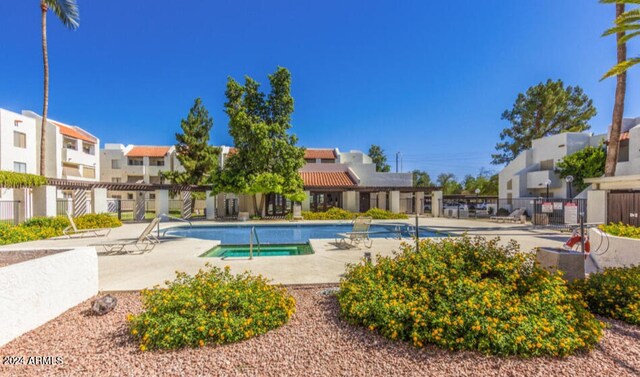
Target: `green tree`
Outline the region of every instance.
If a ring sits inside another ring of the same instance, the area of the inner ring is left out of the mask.
[[[296,146],[297,136],[287,133],[291,127],[291,116],[294,110],[294,102],[290,92],[291,76],[287,69],[280,67],[269,76],[271,91],[267,97],[260,90],[260,84],[246,75],[244,86],[230,77],[227,84],[225,110],[229,117],[229,133],[234,138],[235,152],[229,155],[221,172],[215,191],[240,193],[252,195],[255,213],[264,213],[264,195],[258,203],[256,194],[280,194],[294,201],[300,201],[304,199],[303,183],[298,171],[304,164],[304,149]]]
[[[616,11],[615,26],[607,30],[604,35],[616,34],[617,44],[617,64],[603,76],[603,79],[615,75],[617,79],[611,129],[609,135],[609,142],[604,172],[605,176],[614,176],[616,169],[619,150],[620,138],[625,105],[627,69],[640,62],[640,58],[627,59],[627,51],[626,42],[630,39],[640,34],[640,9],[634,9],[628,12],[625,11],[625,3],[631,3],[638,4],[640,1],[619,1],[602,0],[605,3],[616,3]],[[626,34],[627,30],[631,33]]]
[[[181,120],[181,125],[182,133],[176,133],[175,135],[177,142],[175,146],[178,159],[185,170],[184,172],[173,171],[171,172],[163,172],[163,175],[175,183],[181,184],[196,185],[210,184],[214,181],[218,168],[218,157],[220,152],[219,148],[209,145],[210,136],[210,132],[213,126],[213,120],[209,115],[209,113],[202,103],[201,99],[197,97],[186,118]]]
[[[492,155],[492,163],[498,165],[508,163],[514,159],[523,151],[530,148],[533,140],[539,138],[564,132],[581,132],[590,128],[588,121],[596,114],[596,110],[589,98],[580,87],[565,86],[561,80],[553,81],[549,79],[546,83],[541,83],[528,89],[525,94],[519,93],[512,109],[503,112],[501,119],[511,123],[510,127],[503,129],[500,135],[501,141],[495,147],[498,153]]]
[[[380,146],[372,144],[369,149],[368,154],[371,159],[376,166],[376,172],[389,172],[391,168],[387,163],[387,158],[383,150]]]
[[[69,29],[76,30],[79,26],[79,11],[76,0],[40,0],[41,16],[41,35],[43,58],[44,76],[43,105],[41,131],[40,158],[40,175],[44,176],[46,172],[45,166],[46,160],[46,128],[48,112],[49,86],[49,66],[47,40],[47,12],[50,8],[61,22]]]
[[[589,185],[584,183],[585,178],[599,177],[603,175],[605,168],[605,163],[607,154],[604,147],[593,147],[589,146],[565,157],[556,164],[556,171],[562,179],[572,175],[574,179],[572,183],[573,193],[577,194],[584,190]]]
[[[442,173],[438,175],[437,180],[438,185],[442,188],[443,194],[447,195],[458,194],[462,191],[462,186],[457,182],[454,174],[450,173]]]
[[[498,195],[498,174],[493,174],[489,171],[482,168],[477,176],[469,175],[465,176],[462,183],[463,193],[471,195],[476,193],[476,190],[480,190],[479,195]]]
[[[429,175],[426,171],[422,171],[417,169],[412,171],[413,177],[414,187],[429,187],[433,185],[431,179]]]

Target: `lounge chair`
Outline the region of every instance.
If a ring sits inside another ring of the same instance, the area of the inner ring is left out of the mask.
[[[160,217],[156,217],[150,222],[137,239],[128,241],[119,241],[109,242],[93,245],[96,246],[102,246],[109,253],[118,253],[125,252],[129,253],[134,252],[138,252],[143,253],[151,250],[160,242],[158,238],[152,234],[153,229],[157,226],[160,221]]]
[[[372,221],[372,217],[359,217],[354,220],[351,232],[341,233],[336,234],[336,244],[341,248],[357,247],[361,244],[368,248],[372,248],[373,240],[369,238],[369,229]]]
[[[524,208],[518,208],[511,213],[507,216],[494,216],[490,217],[490,221],[504,222],[506,221],[517,222],[521,221],[521,216],[525,214],[526,209]]]
[[[63,230],[63,235],[71,239],[71,236],[78,235],[82,238],[83,237],[95,237],[108,236],[111,231],[111,228],[106,228],[84,229],[78,229],[76,225],[72,216],[67,212],[67,216],[70,223],[70,225]]]

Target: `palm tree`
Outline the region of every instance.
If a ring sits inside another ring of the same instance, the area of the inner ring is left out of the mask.
[[[618,156],[620,137],[624,112],[626,89],[626,71],[630,66],[627,59],[627,54],[626,41],[636,33],[626,35],[626,27],[622,27],[618,24],[625,14],[625,3],[616,3],[616,26],[606,31],[604,35],[616,34],[617,44],[617,65],[604,76],[603,79],[614,75],[617,77],[614,108],[613,113],[611,129],[609,136],[609,143],[607,149],[607,155],[605,165],[605,176],[614,176],[615,174]],[[617,0],[602,0],[602,2],[611,3]]]
[[[46,127],[48,108],[49,82],[49,68],[47,46],[46,24],[47,12],[50,8],[64,25],[70,29],[74,30],[79,27],[79,12],[76,0],[41,0],[40,3],[42,15],[42,43],[44,74],[44,87],[43,106],[41,130],[40,161],[40,175],[45,176],[45,170],[46,134]]]

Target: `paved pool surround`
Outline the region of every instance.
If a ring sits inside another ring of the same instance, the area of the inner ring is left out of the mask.
[[[361,248],[341,249],[336,246],[334,239],[312,239],[310,242],[315,254],[300,256],[285,256],[269,258],[256,258],[252,260],[222,260],[218,258],[200,258],[202,254],[220,244],[220,241],[189,238],[165,238],[162,243],[146,254],[136,255],[98,255],[99,273],[99,290],[104,291],[118,291],[137,290],[163,284],[167,280],[174,279],[176,270],[194,274],[208,263],[220,267],[230,266],[233,273],[239,273],[247,271],[267,277],[275,283],[292,284],[335,283],[339,282],[345,271],[347,263],[360,263],[365,252],[371,252],[375,259],[377,254],[384,256],[392,256],[393,252],[399,250],[402,242],[413,242],[409,239],[402,240],[392,239],[375,239],[371,249]],[[537,247],[561,247],[569,235],[547,230],[534,230],[518,224],[498,224],[485,221],[436,218],[421,218],[419,225],[446,233],[478,235],[489,237],[501,236],[501,242],[506,243],[513,239],[521,245],[521,250],[528,252]],[[77,239],[43,240],[21,244],[20,248],[40,249],[54,247],[84,246],[109,241],[135,239],[142,231],[147,223],[124,224],[113,230],[109,237]],[[161,229],[168,227],[179,226],[184,223],[161,223]],[[415,218],[406,220],[393,220],[392,222],[403,222],[409,225],[415,224]],[[199,225],[215,225],[220,223],[209,221],[198,221]],[[264,222],[248,222],[243,224],[264,224]],[[324,223],[321,221],[306,221],[303,223]],[[389,221],[377,220],[373,223],[384,223]],[[292,222],[282,221],[287,224]]]

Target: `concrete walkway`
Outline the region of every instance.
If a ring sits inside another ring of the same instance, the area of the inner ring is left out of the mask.
[[[365,251],[387,256],[400,248],[402,241],[395,239],[375,239],[371,249],[339,249],[334,244],[334,240],[321,239],[310,241],[315,253],[311,255],[296,256],[263,257],[250,260],[222,260],[218,258],[199,258],[203,253],[218,245],[218,241],[205,240],[190,238],[163,238],[162,243],[146,254],[136,255],[99,255],[99,272],[100,290],[105,291],[137,290],[163,284],[167,280],[173,280],[176,270],[192,274],[205,267],[206,263],[221,267],[230,266],[233,272],[238,273],[245,271],[263,275],[277,283],[289,284],[332,283],[338,282],[345,270],[346,264],[359,262]],[[460,234],[465,233],[490,237],[501,237],[501,242],[506,243],[513,239],[519,243],[522,251],[530,251],[536,247],[560,247],[569,236],[555,231],[532,229],[529,225],[499,224],[486,221],[437,218],[420,218],[419,224],[441,232],[452,234]],[[97,238],[46,240],[3,246],[0,250],[15,249],[45,249],[92,245],[115,240],[135,239],[147,224],[141,224],[127,224],[113,230],[108,238]],[[161,228],[185,225],[182,223],[162,223]],[[197,225],[215,225],[215,222],[201,221]],[[415,219],[403,221],[408,224],[415,224]],[[96,247],[99,253],[103,247]],[[394,223],[403,222],[393,219]]]

